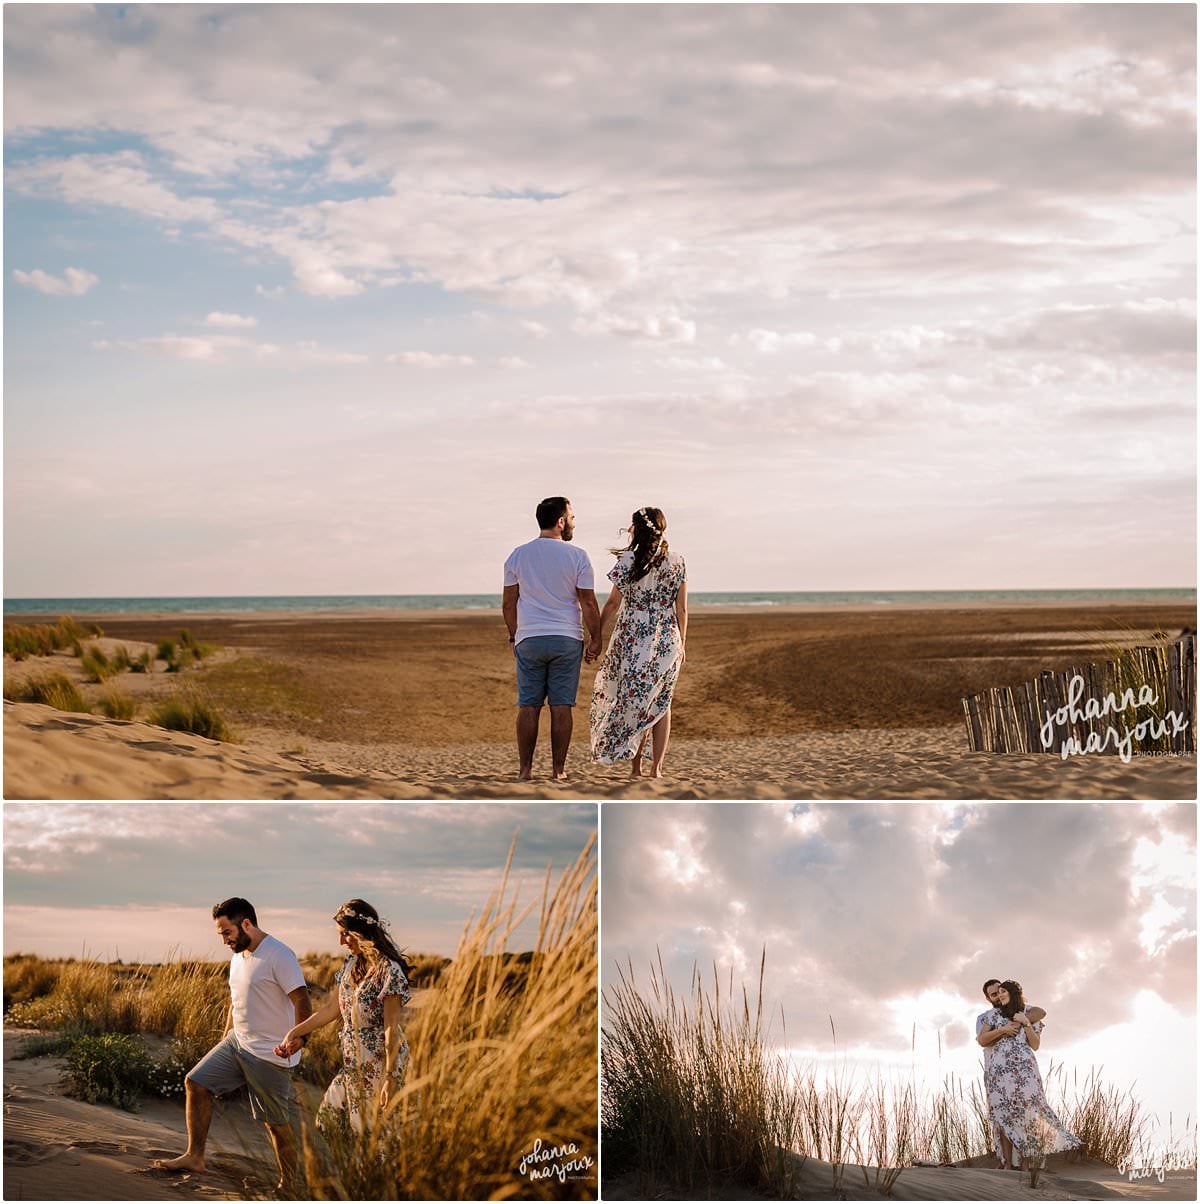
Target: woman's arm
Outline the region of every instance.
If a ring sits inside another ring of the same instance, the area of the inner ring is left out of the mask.
[[[600,612],[598,636],[602,644],[604,629],[607,623],[618,610],[622,601],[622,595],[619,588],[614,583],[604,605]]]
[[[1026,1040],[1029,1045],[1033,1050],[1037,1050],[1040,1045],[1040,1036],[1035,1030],[1032,1023],[1026,1013],[1022,1012],[1016,1014],[1013,1019],[1015,1023],[1024,1028]]]
[[[381,1107],[387,1106],[400,1051],[404,1043],[401,1021],[404,1006],[401,997],[397,995],[388,995],[383,998],[385,1041],[385,1063],[380,1090],[379,1102]]]
[[[687,600],[687,584],[685,579],[680,586],[676,599],[675,610],[681,637],[684,647],[684,659],[686,659],[686,641],[688,617]]]
[[[336,992],[331,992],[331,998],[319,1009],[302,1022],[294,1026],[286,1035],[274,1051],[279,1057],[289,1057],[302,1047],[301,1038],[340,1017],[340,1008]]]

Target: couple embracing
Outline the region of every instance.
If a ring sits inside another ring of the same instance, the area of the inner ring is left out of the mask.
[[[565,779],[581,665],[601,658],[605,625],[616,618],[608,648],[595,677],[589,717],[591,757],[605,766],[631,760],[633,776],[641,776],[641,759],[649,740],[652,777],[661,777],[670,734],[672,694],[684,660],[687,625],[686,567],[682,557],[668,548],[664,512],[654,507],[639,507],[625,532],[626,546],[612,550],[618,559],[607,575],[612,587],[602,611],[596,600],[592,565],[586,552],[573,544],[575,516],[569,499],[552,496],[535,507],[539,536],[513,550],[504,567],[503,614],[514,653],[518,692],[517,738],[521,780],[530,780],[542,706],[549,704],[553,778]]]
[[[1036,1056],[1044,1026],[1045,1009],[1026,1005],[1021,984],[1014,980],[988,979],[982,990],[991,1007],[976,1019],[976,1040],[984,1050],[984,1079],[992,1128],[994,1152],[1001,1170],[1025,1170],[1048,1154],[1081,1146],[1081,1141],[1067,1130],[1047,1102]]]

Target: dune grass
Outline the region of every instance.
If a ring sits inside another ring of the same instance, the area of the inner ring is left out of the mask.
[[[103,634],[94,623],[85,627],[69,616],[61,616],[55,625],[38,625],[30,626],[12,623],[4,625],[4,652],[19,661],[31,656],[46,656],[62,649],[71,649],[88,634]]]
[[[107,717],[113,719],[132,720],[136,714],[137,708],[136,702],[129,694],[111,687],[102,694],[98,702],[99,711]]]
[[[207,699],[196,693],[185,693],[166,700],[157,705],[151,713],[150,722],[165,729],[190,733],[218,741],[233,741],[233,733],[218,709]]]
[[[631,966],[605,998],[611,1018],[601,1043],[602,1135],[608,1173],[631,1173],[647,1183],[665,1178],[674,1190],[711,1197],[724,1186],[737,1184],[782,1195],[790,1194],[792,1164],[783,1154],[800,1146],[805,1122],[801,1102],[791,1087],[785,1062],[768,1049],[761,1016],[765,950],[754,1008],[744,988],[737,1007],[731,983],[724,997],[714,968],[713,994],[709,995],[695,972],[689,999],[681,999],[668,983],[660,961],[651,971],[649,1000],[639,992]]]
[[[50,706],[63,711],[83,713],[90,713],[90,709],[78,688],[66,675],[60,672],[47,672],[11,684],[5,681],[4,696],[14,701],[37,703]]]
[[[412,1053],[403,1087],[359,1139],[330,1140],[331,1161],[323,1162],[315,1140],[306,1145],[305,1166],[310,1193],[318,1199],[386,1199],[591,1198],[596,1188],[596,880],[593,840],[553,889],[548,876],[538,907],[538,936],[521,985],[504,988],[505,949],[527,911],[508,898],[508,866],[497,891],[464,932],[453,960],[441,973],[437,987],[406,1029]],[[546,1147],[577,1146],[568,1178],[533,1179],[518,1170],[537,1139]]]

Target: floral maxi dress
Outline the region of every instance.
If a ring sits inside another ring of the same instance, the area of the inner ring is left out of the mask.
[[[352,979],[352,971],[357,955],[350,954],[335,978],[342,1021],[341,1036],[343,1068],[335,1077],[323,1097],[317,1116],[319,1129],[346,1120],[356,1132],[363,1132],[365,1118],[371,1116],[385,1070],[386,1050],[383,1001],[386,996],[398,996],[404,1005],[411,999],[411,989],[400,965],[392,961],[385,961],[356,984]],[[397,1073],[402,1072],[409,1055],[408,1044],[401,1033],[401,1043],[396,1064]]]
[[[653,726],[669,708],[683,656],[683,642],[675,613],[676,597],[687,576],[683,557],[671,553],[637,582],[630,580],[633,552],[623,552],[607,577],[621,590],[622,600],[606,656],[595,678],[590,714],[590,740],[593,758],[606,766],[633,758],[643,733]]]
[[[992,1047],[993,1055],[986,1061],[985,1085],[994,1126],[998,1126],[1012,1143],[1015,1152],[1027,1158],[1034,1158],[1080,1146],[1082,1142],[1067,1130],[1047,1102],[1034,1050],[1029,1045],[1023,1028],[1017,1035],[1001,1037]],[[1008,1022],[999,1009],[993,1008],[980,1019],[989,1030],[1001,1027]],[[1031,1026],[1038,1035],[1043,1031],[1043,1022],[1039,1021]]]

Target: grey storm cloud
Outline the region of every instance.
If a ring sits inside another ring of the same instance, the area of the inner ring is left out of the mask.
[[[607,984],[627,958],[642,975],[659,954],[676,987],[686,989],[693,964],[753,981],[765,945],[769,1000],[784,1007],[789,1035],[818,1040],[833,1013],[841,1041],[878,1038],[880,1010],[887,999],[909,998],[936,987],[974,1003],[985,978],[1015,976],[1074,1033],[1083,1034],[1128,1016],[1136,992],[1147,987],[1178,1007],[1194,1001],[1195,903],[1193,883],[1138,884],[1138,841],[1185,836],[1194,876],[1194,807],[1170,807],[1151,820],[1141,809],[1093,805],[931,807],[923,804],[798,806],[726,805],[607,807],[603,827],[603,975]],[[1180,913],[1154,951],[1148,953],[1138,937],[1155,892]],[[952,1046],[968,1039],[954,1027],[945,1036]],[[1095,991],[1105,994],[1104,1016],[1095,1012]]]

